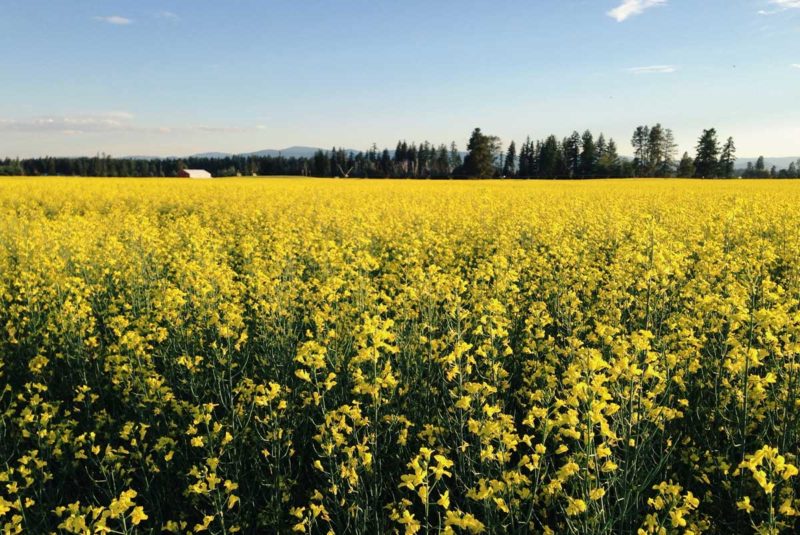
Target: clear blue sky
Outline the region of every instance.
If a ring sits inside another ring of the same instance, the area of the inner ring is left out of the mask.
[[[631,153],[629,139],[635,125],[659,122],[673,129],[682,150],[691,150],[702,128],[716,127],[722,137],[735,136],[739,156],[800,156],[800,0],[224,0],[2,0],[0,16],[0,156],[110,154],[182,155],[205,151],[241,152],[301,145],[366,149],[373,143],[392,148],[397,140],[465,143],[475,125],[507,142],[588,129],[615,137],[623,154]]]

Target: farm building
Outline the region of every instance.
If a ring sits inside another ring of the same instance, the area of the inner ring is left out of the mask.
[[[183,178],[204,179],[208,179],[213,178],[211,174],[208,171],[200,169],[183,169],[178,172],[178,176]]]

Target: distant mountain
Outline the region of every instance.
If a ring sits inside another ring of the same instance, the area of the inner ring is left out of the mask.
[[[160,159],[163,160],[178,159],[173,156],[157,156],[135,155],[130,156],[125,156],[121,159],[138,160],[156,160]]]
[[[778,170],[785,169],[793,162],[800,160],[800,156],[790,157],[764,157],[765,166],[768,170],[774,165]],[[750,163],[755,164],[758,158],[751,158],[737,158],[735,166],[742,169],[746,168],[747,164]]]
[[[231,154],[220,152],[208,152],[204,153],[195,154],[188,157],[191,158],[210,158],[214,159],[219,158],[219,159],[231,156]]]
[[[191,158],[222,158],[234,156],[244,156],[273,157],[282,156],[286,158],[299,158],[303,157],[310,158],[318,151],[323,150],[326,154],[330,149],[321,149],[316,147],[298,146],[293,146],[281,150],[273,149],[266,149],[254,152],[233,154],[234,153],[212,152],[201,153],[188,156]],[[356,154],[361,151],[354,149],[345,149],[346,154],[350,152]]]

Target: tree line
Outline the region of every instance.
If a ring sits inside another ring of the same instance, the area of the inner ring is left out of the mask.
[[[519,147],[513,140],[504,151],[498,137],[485,134],[478,127],[472,132],[465,153],[460,152],[456,143],[434,145],[427,141],[418,144],[399,141],[393,151],[373,145],[368,151],[354,152],[335,147],[328,151],[319,150],[310,157],[297,157],[246,155],[218,157],[160,158],[148,159],[114,158],[106,154],[78,158],[50,157],[0,160],[0,175],[17,176],[66,176],[175,177],[184,168],[206,169],[214,176],[290,175],[322,177],[405,178],[541,178],[564,179],[651,177],[731,178],[737,176],[748,178],[800,178],[800,160],[785,169],[766,169],[763,157],[739,170],[735,169],[736,149],[733,137],[720,142],[716,128],[704,130],[698,140],[693,157],[687,151],[679,160],[673,132],[659,124],[638,126],[631,137],[632,159],[620,156],[616,142],[602,133],[596,136],[588,130],[559,139],[554,134],[539,140],[526,139]]]

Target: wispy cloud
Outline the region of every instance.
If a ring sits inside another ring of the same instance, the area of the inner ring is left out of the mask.
[[[666,74],[673,73],[677,71],[677,67],[673,65],[654,65],[652,66],[639,67],[631,68],[627,69],[628,72],[635,74]]]
[[[128,25],[133,23],[133,20],[128,18],[116,15],[110,16],[97,16],[93,18],[98,21],[103,22],[114,25]]]
[[[769,4],[775,7],[771,10],[762,10],[758,11],[758,14],[763,15],[772,15],[780,13],[786,10],[791,9],[800,8],[800,0],[769,0]]]
[[[169,11],[161,11],[157,13],[156,14],[156,18],[166,20],[174,21],[178,21],[180,18],[176,13]]]
[[[102,133],[122,133],[126,132],[167,134],[172,133],[185,133],[226,134],[252,132],[260,129],[260,126],[221,126],[199,125],[182,125],[177,127],[161,126],[149,126],[138,124],[134,121],[135,116],[128,112],[117,111],[106,113],[66,116],[43,116],[24,119],[0,119],[0,132],[5,132],[51,134],[59,134],[71,136]]]
[[[0,119],[0,131],[28,132],[32,133],[43,132],[60,132],[65,134],[74,135],[82,133],[99,132],[124,131],[133,128],[131,122],[134,116],[127,112],[110,112],[101,114],[68,116],[43,116],[20,120]]]
[[[611,17],[620,22],[622,22],[631,17],[642,13],[648,9],[658,6],[667,4],[667,0],[622,0],[621,4],[607,13]]]
[[[791,64],[791,67],[796,69],[800,69],[800,63],[793,63],[795,64]]]
[[[786,9],[795,8],[800,8],[800,0],[770,0],[770,3],[779,7],[788,8]]]

